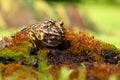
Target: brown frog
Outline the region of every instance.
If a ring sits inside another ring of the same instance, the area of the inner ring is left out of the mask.
[[[48,20],[46,21],[45,21],[41,23],[39,22],[31,25],[27,27],[20,31],[20,33],[22,33],[30,37],[32,41],[41,40],[42,40],[45,45],[49,47],[56,47],[60,45],[63,41],[65,38],[65,30],[63,26],[63,21],[61,21],[57,22],[52,20]]]

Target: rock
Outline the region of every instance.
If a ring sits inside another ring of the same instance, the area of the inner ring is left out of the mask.
[[[0,50],[1,50],[10,45],[12,43],[10,42],[5,40],[9,38],[0,38]]]
[[[1,51],[4,47],[5,49],[5,42],[1,37],[0,40],[0,49]]]

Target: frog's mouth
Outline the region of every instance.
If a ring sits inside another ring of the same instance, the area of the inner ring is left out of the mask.
[[[49,47],[55,47],[59,46],[62,42],[57,43],[55,42],[47,43],[49,42],[44,42],[45,45]]]
[[[45,45],[49,47],[56,47],[60,45],[63,41],[65,37],[64,35],[62,36],[60,36],[56,35],[58,36],[54,35],[48,35],[43,37],[45,38],[43,40]]]

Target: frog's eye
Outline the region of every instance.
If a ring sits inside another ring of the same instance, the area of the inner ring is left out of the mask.
[[[50,20],[48,21],[54,24],[55,22],[56,21]]]

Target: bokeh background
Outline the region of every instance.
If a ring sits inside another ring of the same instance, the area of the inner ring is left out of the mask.
[[[15,34],[15,32],[19,31],[20,30],[24,27],[28,25],[32,24],[36,22],[41,21],[52,19],[58,21],[62,19],[64,22],[64,26],[67,27],[76,27],[82,29],[91,33],[98,39],[109,43],[113,44],[119,48],[120,48],[120,0],[0,0],[0,37],[9,36]]]

